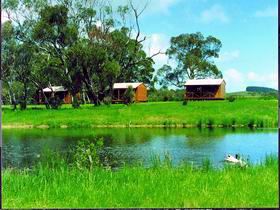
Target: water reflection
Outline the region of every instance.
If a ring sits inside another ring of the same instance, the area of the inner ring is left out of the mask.
[[[235,154],[238,153],[250,156],[250,161],[257,162],[264,158],[266,154],[277,154],[278,145],[277,136],[277,130],[270,130],[266,129],[260,130],[236,129],[201,129],[197,128],[191,129],[158,129],[150,128],[144,129],[140,128],[136,129],[119,128],[117,129],[48,129],[44,130],[38,129],[3,129],[3,159],[4,167],[29,167],[38,159],[37,155],[42,153],[47,149],[59,151],[63,154],[69,150],[69,147],[75,145],[79,140],[86,139],[92,141],[97,137],[104,137],[104,148],[103,153],[109,156],[117,162],[133,163],[141,161],[146,165],[151,164],[151,155],[158,155],[162,158],[166,152],[171,155],[174,164],[178,164],[182,161],[191,161],[198,165],[202,162],[203,159],[208,158],[213,162],[218,165],[227,153]]]

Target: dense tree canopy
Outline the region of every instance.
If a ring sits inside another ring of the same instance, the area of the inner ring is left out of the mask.
[[[91,103],[97,105],[107,96],[111,96],[114,82],[133,82],[140,81],[149,84],[154,72],[153,63],[153,55],[149,57],[143,49],[143,43],[146,38],[140,40],[140,29],[138,21],[139,17],[143,11],[139,12],[135,9],[131,1],[128,6],[120,6],[115,11],[109,3],[101,0],[76,1],[72,0],[58,0],[54,1],[40,0],[5,0],[3,5],[9,20],[2,27],[4,43],[2,48],[4,52],[3,74],[6,85],[17,82],[22,83],[23,89],[20,97],[27,103],[27,97],[32,96],[27,91],[31,85],[39,90],[52,85],[62,85],[68,89],[74,97],[84,89]],[[134,14],[136,27],[127,24],[129,14]],[[10,84],[10,92],[12,93],[14,88]],[[46,96],[44,103],[48,104]]]

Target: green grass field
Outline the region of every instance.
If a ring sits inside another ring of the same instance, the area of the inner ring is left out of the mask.
[[[72,168],[65,164],[55,167],[41,165],[31,171],[13,169],[8,169],[3,172],[3,194],[2,198],[4,208],[60,208],[64,207],[69,208],[95,208],[124,207],[184,207],[209,208],[218,207],[222,208],[231,207],[238,208],[277,207],[279,203],[278,197],[279,193],[278,184],[278,158],[271,156],[266,158],[263,164],[251,166],[247,168],[231,167],[226,167],[222,169],[215,169],[206,164],[203,168],[194,168],[189,165],[183,165],[176,168],[165,164],[159,165],[153,168],[146,169],[140,166],[130,167],[125,167],[116,171],[108,170],[100,168],[95,168],[91,170],[80,170],[76,168]]]
[[[238,99],[242,99],[246,98],[247,99],[270,99],[268,98],[272,99],[274,99],[272,98],[277,99],[277,91],[273,92],[266,93],[264,92],[258,92],[242,91],[238,91],[240,92],[236,92],[226,93],[226,97],[233,96]]]
[[[278,100],[246,99],[238,99],[234,102],[224,101],[191,101],[185,106],[180,102],[153,102],[134,104],[128,106],[121,104],[112,105],[108,106],[104,105],[97,107],[90,105],[84,105],[79,109],[74,109],[69,105],[64,105],[58,110],[47,110],[42,106],[30,106],[26,111],[12,111],[9,106],[3,107],[3,127],[65,127],[71,127],[75,128],[86,127],[104,127],[108,126],[123,127],[174,127],[183,127],[196,126],[200,127],[209,126],[218,126],[225,127],[234,125],[235,126],[254,127],[252,126],[263,127],[277,127],[277,112]]]

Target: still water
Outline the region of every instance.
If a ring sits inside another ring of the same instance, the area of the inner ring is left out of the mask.
[[[208,158],[216,165],[220,165],[225,155],[239,153],[249,158],[251,162],[256,163],[263,160],[267,154],[278,154],[278,129],[272,129],[253,130],[245,129],[226,129],[222,128],[212,129],[180,129],[176,128],[172,129],[138,128],[133,129],[123,128],[109,129],[7,129],[3,129],[3,163],[4,167],[31,167],[38,159],[38,155],[41,155],[47,149],[58,151],[62,154],[66,153],[70,147],[75,145],[80,140],[87,139],[93,142],[96,136],[104,138],[104,148],[102,152],[108,155],[119,163],[133,164],[137,162],[141,162],[145,165],[151,164],[151,157],[157,155],[162,158],[167,152],[171,156],[173,165],[179,164],[183,161],[193,162],[196,165],[200,165],[204,159]]]

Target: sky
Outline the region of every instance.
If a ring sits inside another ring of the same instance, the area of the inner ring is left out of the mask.
[[[148,37],[146,51],[151,54],[160,50],[165,51],[170,45],[169,41],[172,36],[177,36],[183,33],[191,33],[200,32],[205,36],[211,35],[221,40],[222,46],[219,59],[215,59],[215,63],[222,72],[227,84],[227,92],[243,91],[249,86],[262,86],[276,88],[278,87],[278,67],[277,54],[278,50],[277,27],[278,16],[277,9],[278,9],[277,0],[256,0],[252,1],[238,0],[148,0],[149,4],[140,19],[141,33]],[[157,69],[165,64],[170,63],[165,55],[161,55],[155,58],[155,68]],[[138,8],[141,8],[145,1],[134,1]]]
[[[277,54],[278,50],[277,27],[278,23],[277,0],[256,0],[252,1],[240,0],[133,0],[135,6],[141,10],[147,1],[148,5],[144,12],[140,17],[141,35],[147,37],[145,44],[145,51],[150,55],[161,50],[163,53],[170,45],[169,41],[172,36],[177,36],[184,33],[190,33],[201,32],[205,37],[211,35],[221,40],[222,46],[219,59],[215,59],[216,65],[222,73],[227,85],[226,86],[227,92],[244,91],[247,86],[260,86],[269,87],[277,89],[278,85],[278,67]],[[169,61],[166,55],[162,54],[154,58],[155,62],[154,66],[156,70],[165,64],[175,65],[172,61]],[[126,4],[128,0],[112,0],[112,4],[116,6],[122,4]]]

